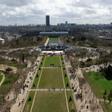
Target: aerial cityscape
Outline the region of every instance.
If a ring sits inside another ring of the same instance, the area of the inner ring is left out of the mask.
[[[55,1],[47,0],[17,0],[19,1],[13,0],[1,0],[0,3],[0,112],[112,112],[112,14],[112,2],[109,0],[68,0],[53,0]]]

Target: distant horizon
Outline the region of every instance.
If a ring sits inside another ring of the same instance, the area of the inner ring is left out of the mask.
[[[38,26],[38,25],[42,26],[46,26],[46,23],[39,23],[41,24],[37,23],[32,23],[24,24],[20,24],[14,23],[16,24],[0,24],[0,26]],[[70,24],[83,25],[111,25],[112,23],[112,22],[108,23],[75,23],[67,21],[69,25]],[[66,20],[65,22],[62,22],[54,24],[50,23],[50,26],[55,26],[61,24],[65,24]]]
[[[108,22],[98,22],[98,23],[92,23],[93,22],[89,23],[89,22],[83,22],[81,23],[79,22],[79,23],[73,22],[73,21],[67,21],[67,20],[64,20],[64,21],[62,20],[60,21],[60,19],[59,18],[61,18],[61,17],[58,17],[56,18],[56,22],[55,20],[54,17],[52,17],[51,15],[49,15],[50,16],[50,25],[52,26],[52,25],[65,24],[66,21],[68,22],[68,24],[77,24],[77,25],[104,25],[104,24],[111,24],[112,22],[111,21],[110,22],[108,21]],[[43,16],[43,19],[40,19],[42,21],[41,23],[40,22],[36,22],[36,23],[30,23],[29,21],[28,23],[22,23],[20,21],[17,21],[17,23],[10,23],[10,22],[8,24],[3,24],[3,23],[1,24],[1,22],[0,22],[0,26],[16,26],[17,25],[17,26],[24,26],[25,25],[26,26],[26,25],[46,25],[46,23],[45,22],[47,21],[45,19],[46,19],[46,15]],[[48,15],[48,14],[47,14]],[[70,19],[70,18],[69,18]],[[54,21],[55,21],[55,22]]]

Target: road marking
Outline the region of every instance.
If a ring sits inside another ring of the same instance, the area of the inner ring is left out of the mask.
[[[63,68],[61,67],[62,77],[63,81],[64,89],[66,89],[65,80],[64,82],[64,77]],[[69,108],[68,103],[67,95],[66,91],[64,91],[65,93],[65,97],[66,101],[67,111],[69,112]],[[62,61],[60,56],[59,60],[60,58],[60,63],[61,65],[62,66]]]
[[[32,103],[31,107],[30,112],[32,112],[35,101],[37,94],[37,93],[36,91],[32,102]],[[42,76],[43,70],[42,68],[41,71],[40,75],[36,88],[40,87],[39,86],[40,80]],[[46,56],[44,59],[44,63],[43,66],[45,63]]]

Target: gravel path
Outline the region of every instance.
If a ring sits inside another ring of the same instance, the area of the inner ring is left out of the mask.
[[[38,57],[35,63],[35,65],[32,71],[34,72],[29,72],[25,81],[24,86],[21,90],[20,94],[18,95],[16,101],[14,105],[13,104],[10,110],[10,112],[22,112],[24,108],[26,100],[27,100],[28,94],[29,93],[28,90],[31,89],[32,85],[38,70],[37,69],[39,66],[41,62],[42,56]]]
[[[1,74],[3,77],[0,83],[0,87],[2,85],[5,79],[5,76],[2,72]]]

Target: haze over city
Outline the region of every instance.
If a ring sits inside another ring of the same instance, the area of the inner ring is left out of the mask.
[[[45,24],[44,18],[46,14],[52,15],[51,16],[52,19],[51,24],[63,23],[61,22],[67,21],[71,23],[84,24],[106,24],[112,22],[112,1],[110,0],[52,0],[54,1],[50,0],[0,0],[0,25],[9,25],[20,24],[18,25],[27,24]]]

